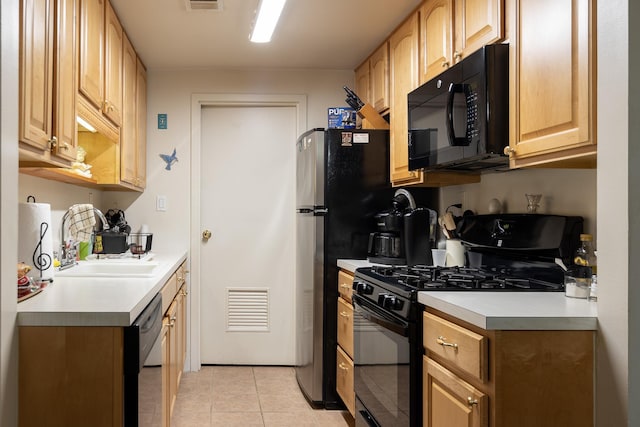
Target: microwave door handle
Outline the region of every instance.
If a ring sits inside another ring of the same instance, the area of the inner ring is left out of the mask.
[[[447,103],[446,107],[447,121],[447,131],[449,143],[450,146],[460,146],[467,145],[467,141],[466,137],[456,137],[454,127],[453,106],[455,93],[464,93],[465,85],[461,84],[457,84],[451,83],[449,87]]]

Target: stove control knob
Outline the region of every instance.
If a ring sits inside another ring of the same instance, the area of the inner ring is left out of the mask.
[[[400,299],[395,296],[386,294],[381,294],[378,298],[378,304],[383,308],[389,310],[401,310],[403,306],[404,302]]]
[[[353,285],[353,290],[357,292],[356,293],[360,294],[369,295],[373,293],[373,286],[369,284],[362,282],[355,282],[354,280]]]

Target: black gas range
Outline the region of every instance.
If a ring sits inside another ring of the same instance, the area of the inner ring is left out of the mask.
[[[579,243],[579,236],[583,229],[582,217],[526,214],[464,216],[457,224],[457,234],[466,248],[464,267],[439,267],[422,265],[402,266],[375,266],[356,269],[353,285],[354,323],[354,383],[356,398],[356,426],[422,426],[422,330],[421,313],[423,309],[416,301],[419,291],[507,292],[559,292],[564,290],[564,265],[568,266]],[[384,378],[387,383],[375,380]]]

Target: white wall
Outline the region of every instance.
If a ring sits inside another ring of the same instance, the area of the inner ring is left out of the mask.
[[[478,214],[487,214],[489,201],[494,198],[498,199],[502,205],[504,213],[526,213],[527,205],[525,194],[542,194],[542,199],[538,213],[563,215],[574,215],[581,216],[585,219],[584,230],[596,236],[596,212],[597,208],[596,193],[596,170],[580,169],[573,170],[559,169],[523,169],[505,172],[486,173],[482,175],[481,183],[446,187],[442,188],[440,204],[442,210],[453,203],[463,203],[463,209],[469,209]]]
[[[327,126],[327,107],[346,106],[343,85],[352,85],[353,73],[349,71],[313,70],[148,70],[148,83],[147,188],[143,194],[105,192],[103,196],[103,206],[125,209],[128,222],[134,229],[141,224],[147,224],[151,232],[155,232],[153,240],[153,249],[157,251],[173,249],[188,250],[190,230],[190,167],[191,95],[195,93],[280,94],[303,94],[307,96],[308,128]],[[170,171],[164,170],[165,164],[158,154],[170,154],[176,147],[178,160]],[[157,195],[167,196],[167,212],[157,212],[155,208]],[[157,130],[157,116],[160,112],[168,115],[168,125],[166,130]],[[229,185],[233,185],[233,177],[229,177]],[[238,199],[241,204],[248,203]],[[293,147],[296,141],[290,141]],[[250,145],[246,145],[249,154]]]
[[[598,236],[599,285],[598,316],[599,324],[597,362],[597,400],[596,413],[598,426],[640,426],[637,360],[640,356],[638,346],[638,312],[640,305],[637,288],[640,269],[637,246],[640,236],[638,188],[639,184],[638,167],[640,156],[637,145],[629,136],[638,134],[638,99],[630,94],[637,94],[638,64],[629,69],[631,54],[638,49],[637,39],[640,32],[637,25],[629,26],[629,18],[638,16],[638,6],[632,6],[635,2],[624,0],[611,0],[598,2],[598,168]],[[629,13],[629,7],[635,7],[636,14]],[[635,39],[635,45],[628,42]]]

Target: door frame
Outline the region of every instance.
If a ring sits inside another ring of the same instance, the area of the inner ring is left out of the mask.
[[[201,116],[203,107],[218,106],[256,107],[271,106],[296,107],[296,136],[301,134],[307,129],[307,96],[302,94],[258,94],[196,93],[191,95],[191,195],[190,218],[190,261],[189,265],[190,279],[189,297],[187,301],[188,319],[187,331],[188,339],[187,347],[189,355],[185,369],[189,371],[199,371],[201,367],[200,347],[200,306],[201,294],[200,290],[201,276],[201,219],[200,215],[201,169],[200,165],[201,157]],[[293,150],[295,141],[290,141]]]

